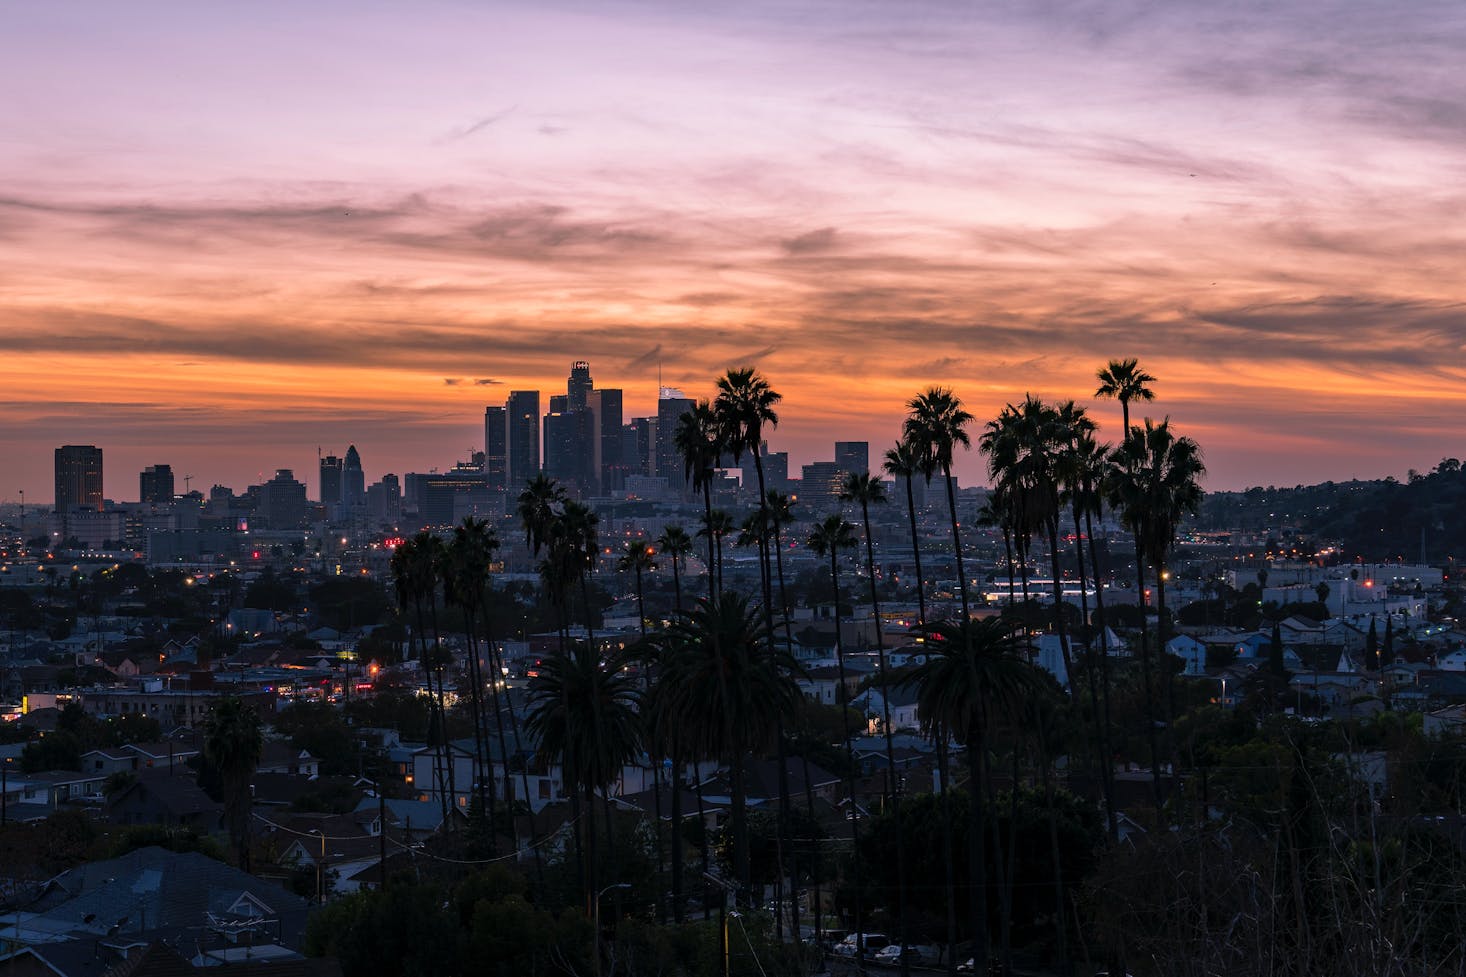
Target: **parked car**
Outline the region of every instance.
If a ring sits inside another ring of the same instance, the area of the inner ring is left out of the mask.
[[[833,952],[840,956],[855,957],[859,951],[862,956],[867,956],[886,947],[891,942],[886,935],[878,933],[869,933],[865,934],[851,934],[847,936],[835,947]]]
[[[958,973],[973,973],[975,966],[975,958],[970,957],[965,962],[958,965],[957,970]]]
[[[940,959],[940,951],[934,946],[890,944],[873,954],[874,962],[896,965],[904,958],[907,963],[917,965],[938,963]]]

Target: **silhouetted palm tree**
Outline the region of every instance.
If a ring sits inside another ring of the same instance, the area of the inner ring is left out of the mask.
[[[867,559],[867,566],[878,653],[878,672],[882,703],[882,725],[885,738],[887,762],[887,796],[893,812],[896,842],[897,890],[896,896],[899,930],[902,945],[910,944],[906,898],[905,846],[902,826],[900,788],[895,762],[890,700],[893,690],[889,676],[876,578],[870,510],[871,504],[884,504],[887,500],[884,484],[866,472],[846,474],[839,496],[841,500],[858,503],[861,509]],[[904,956],[899,960],[902,973],[909,973],[909,963]]]
[[[849,716],[846,664],[841,627],[838,557],[840,550],[854,548],[856,543],[853,533],[854,528],[839,512],[828,516],[815,526],[807,540],[808,544],[817,554],[828,557],[834,601],[835,642],[839,688],[836,701],[841,710],[843,736],[849,774],[847,782],[848,817],[850,824],[852,851],[858,841],[858,803],[856,791],[856,770]],[[855,896],[855,931],[862,932],[861,887],[858,859],[852,859],[852,877]]]
[[[717,382],[718,394],[713,406],[721,434],[721,443],[731,455],[734,463],[739,463],[744,453],[750,453],[754,460],[759,494],[760,526],[767,528],[769,524],[765,479],[762,462],[762,440],[764,428],[777,426],[779,419],[775,407],[783,397],[774,391],[766,379],[753,368],[729,369]],[[765,553],[764,594],[766,624],[771,635],[773,630],[772,605],[769,583],[770,574]]]
[[[679,613],[682,609],[681,568],[692,549],[692,540],[680,525],[668,525],[658,538],[656,546],[659,551],[670,559],[673,573],[675,608]]]
[[[691,410],[679,416],[673,436],[674,445],[683,458],[685,475],[694,491],[701,490],[704,501],[704,527],[712,522],[711,485],[716,465],[724,447],[718,418],[713,409],[711,402],[704,400],[696,403]],[[708,551],[709,597],[713,596],[720,585],[716,575],[715,538],[708,533]]]
[[[716,592],[721,594],[723,571],[723,539],[734,531],[733,518],[724,510],[711,510],[704,515],[698,535],[705,536],[709,539],[710,556],[713,560],[709,567],[710,576],[716,578]]]
[[[587,860],[587,907],[591,909],[598,882],[594,794],[614,783],[640,750],[639,698],[634,678],[623,669],[623,660],[614,655],[604,662],[589,642],[573,642],[566,654],[551,656],[541,663],[538,675],[529,682],[526,729],[539,737],[541,757],[561,762],[567,792],[583,795]]]
[[[942,622],[926,626],[928,639],[926,659],[910,675],[917,688],[918,717],[925,735],[941,745],[953,739],[965,747],[969,774],[969,842],[974,903],[972,916],[974,973],[987,973],[988,947],[984,845],[984,797],[986,732],[993,721],[1042,687],[1038,671],[1015,655],[1018,644],[999,619],[992,618],[980,621]],[[944,792],[951,786],[944,780]]]
[[[1106,366],[1097,371],[1096,376],[1100,383],[1094,397],[1104,399],[1109,398],[1118,399],[1122,407],[1122,430],[1128,433],[1130,426],[1129,404],[1133,400],[1149,402],[1154,399],[1154,393],[1149,385],[1156,382],[1156,378],[1142,370],[1135,358],[1108,361]]]
[[[475,757],[474,788],[479,814],[488,816],[488,846],[492,855],[496,845],[496,791],[493,777],[489,771],[492,763],[485,750],[486,725],[483,702],[484,666],[479,633],[490,564],[499,542],[486,522],[468,517],[455,530],[441,563],[446,601],[463,610],[468,642],[467,669],[470,691],[469,698],[474,730]]]
[[[518,497],[517,505],[518,513],[526,534],[526,544],[533,554],[538,556],[547,541],[548,526],[560,514],[567,499],[566,490],[541,472],[529,481]]]
[[[451,825],[450,808],[456,807],[456,783],[449,741],[444,673],[452,658],[441,646],[437,625],[437,589],[443,548],[441,539],[423,530],[394,550],[391,565],[399,603],[404,608],[409,601],[414,609],[418,657],[428,678],[433,713],[435,784],[445,825]],[[427,645],[427,628],[424,616],[425,604],[431,612],[433,638],[431,648]],[[436,676],[436,691],[431,687]]]
[[[935,470],[931,466],[932,458],[909,433],[885,453],[883,466],[886,473],[904,482],[908,509],[908,516],[912,537],[914,568],[916,573],[919,610],[918,622],[923,625],[926,621],[924,585],[920,554],[919,531],[914,502],[913,479],[919,475],[924,476],[928,485]]]
[[[963,408],[961,401],[948,388],[932,387],[907,403],[909,413],[904,426],[904,436],[920,447],[925,458],[923,471],[941,471],[946,486],[963,620],[971,618],[967,585],[951,470],[956,447],[970,448],[970,438],[965,429],[973,416]]]
[[[1103,590],[1093,536],[1092,517],[1099,510],[1101,498],[1098,488],[1104,476],[1108,447],[1095,442],[1093,426],[1075,425],[1059,459],[1060,480],[1072,512],[1081,597],[1081,614],[1086,630],[1086,670],[1091,713],[1095,727],[1095,741],[1108,829],[1113,840],[1118,826],[1114,807],[1112,755],[1109,745],[1109,662],[1108,635],[1103,613]],[[1096,617],[1092,625],[1089,609],[1084,552],[1087,540],[1095,587]]]
[[[202,757],[207,773],[206,780],[213,780],[219,792],[239,868],[250,871],[249,828],[252,803],[250,781],[258,765],[263,746],[263,738],[257,711],[235,696],[228,696],[219,701],[205,721]]]
[[[1117,509],[1136,538],[1137,588],[1144,595],[1143,562],[1150,561],[1156,581],[1158,620],[1156,646],[1158,655],[1167,655],[1165,587],[1167,575],[1166,562],[1182,518],[1198,511],[1202,497],[1200,482],[1205,473],[1200,447],[1191,438],[1175,436],[1168,418],[1157,423],[1146,417],[1143,426],[1132,427],[1121,450],[1114,486]],[[1171,731],[1175,716],[1173,671],[1162,656],[1166,694],[1168,740],[1174,755],[1174,737]],[[1142,616],[1142,652],[1147,649],[1144,621]]]
[[[747,905],[750,898],[750,866],[747,826],[747,795],[744,764],[748,757],[774,747],[779,726],[800,706],[800,692],[792,677],[800,672],[791,655],[770,643],[746,597],[731,592],[712,599],[699,599],[691,611],[674,622],[666,636],[668,652],[661,681],[668,699],[667,709],[684,736],[690,757],[719,758],[730,765],[734,867],[739,882],[739,903]]]
[[[642,637],[646,637],[646,614],[644,604],[643,573],[654,571],[656,567],[653,550],[645,540],[630,540],[626,545],[625,550],[617,565],[618,571],[634,573],[637,597],[640,628]]]

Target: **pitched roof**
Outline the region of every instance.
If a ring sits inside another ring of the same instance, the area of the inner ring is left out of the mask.
[[[153,799],[164,812],[175,817],[190,817],[195,815],[221,813],[223,809],[222,805],[212,800],[190,774],[181,772],[173,775],[166,771],[146,771],[140,773],[135,781],[108,799],[109,808],[118,806],[128,797],[136,796]]]
[[[117,858],[83,864],[59,876],[51,893],[37,907],[37,917],[57,932],[85,942],[112,931],[116,937],[206,927],[212,919],[262,916],[278,920],[281,939],[286,945],[299,946],[310,904],[299,896],[197,852],[177,853],[158,847],[146,847]],[[27,927],[37,923],[28,918]]]

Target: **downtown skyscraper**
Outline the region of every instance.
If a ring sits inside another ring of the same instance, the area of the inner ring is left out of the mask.
[[[54,507],[56,512],[65,513],[79,507],[101,509],[103,504],[103,449],[89,445],[66,445],[55,449],[55,484]]]

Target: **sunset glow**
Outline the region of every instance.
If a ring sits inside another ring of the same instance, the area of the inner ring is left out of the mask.
[[[1466,9],[1457,4],[977,4],[924,2],[442,3],[7,3],[0,45],[0,392],[0,500],[51,497],[52,448],[70,442],[104,448],[108,496],[134,498],[140,468],[155,463],[238,489],[279,467],[310,473],[317,449],[358,445],[370,476],[448,466],[481,444],[483,408],[516,387],[561,391],[572,359],[588,359],[598,386],[626,388],[626,417],[654,414],[657,380],[702,397],[727,366],[757,365],[786,397],[771,445],[799,463],[829,456],[833,439],[870,439],[874,453],[896,437],[905,401],[929,383],[951,386],[980,420],[1027,393],[1089,402],[1105,359],[1135,355],[1159,380],[1151,409],[1203,444],[1211,489],[1393,475],[1463,454],[1457,430],[1466,402],[1466,190]],[[1114,440],[1119,407],[1098,403],[1103,439]],[[975,453],[958,467],[964,482],[980,478]]]

